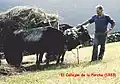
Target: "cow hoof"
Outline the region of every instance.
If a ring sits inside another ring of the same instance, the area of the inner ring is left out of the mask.
[[[38,61],[36,61],[36,65],[39,65],[41,63]]]
[[[65,63],[62,62],[59,64],[63,65]]]
[[[47,67],[49,64],[49,62],[46,62]]]
[[[36,65],[36,68],[39,69],[40,67],[40,65]]]
[[[56,65],[59,65],[59,62],[56,62]]]
[[[48,66],[50,61],[48,58],[46,61],[46,65]]]
[[[19,64],[15,65],[16,68],[20,68],[21,66],[21,64]]]
[[[36,68],[38,69],[40,65],[40,62],[37,61],[36,64]]]

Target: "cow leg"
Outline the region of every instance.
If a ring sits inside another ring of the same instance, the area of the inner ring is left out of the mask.
[[[37,58],[36,64],[38,69],[40,64],[41,63],[44,52],[39,53],[41,54],[36,54]]]
[[[62,63],[63,63],[65,54],[66,50],[62,55],[61,62]]]
[[[36,64],[38,64],[39,60],[39,55],[40,54],[36,53]]]
[[[39,55],[41,54],[36,53],[36,65],[38,63],[42,63],[42,56]]]
[[[5,52],[5,56],[6,60],[8,63],[8,64],[13,65],[16,67],[20,67],[22,61],[23,55],[22,57],[22,53],[18,52],[20,53],[12,52]]]
[[[0,60],[0,66],[1,64],[1,58]]]
[[[57,60],[56,65],[59,64],[60,59],[61,55],[59,55]]]
[[[46,64],[48,67],[50,60],[50,56],[51,54],[50,53],[46,53],[46,57],[45,55],[46,59]]]
[[[56,64],[56,65],[59,64],[61,55],[63,54],[61,53],[58,54],[58,58]],[[64,59],[64,58],[63,57],[63,59]]]
[[[39,62],[42,63],[42,60],[44,53],[40,53],[39,56]]]
[[[16,62],[15,67],[20,67],[21,66],[22,58],[23,60],[22,52],[17,53],[15,55],[15,59],[12,59],[17,61],[15,62],[15,64]]]

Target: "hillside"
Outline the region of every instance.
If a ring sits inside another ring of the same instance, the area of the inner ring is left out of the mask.
[[[110,15],[116,22],[116,26],[114,30],[115,31],[120,31],[119,26],[120,26],[119,22],[120,24],[119,14],[120,10],[120,6],[119,5],[120,1],[118,0],[100,0],[99,2],[95,0],[89,0],[91,1],[85,0],[0,0],[0,11],[4,11],[8,9],[9,8],[16,6],[20,6],[27,5],[35,7],[38,7],[43,9],[47,12],[53,13],[57,14],[58,13],[60,17],[59,18],[61,23],[66,23],[76,26],[78,24],[79,24],[88,19],[94,14],[96,13],[95,6],[99,4],[103,5],[105,9],[105,11],[104,12]],[[92,25],[88,27],[91,34],[93,34],[94,30],[94,25]]]
[[[88,47],[79,49],[79,51],[80,57],[79,55],[80,60],[80,64],[77,64],[77,60],[75,55],[72,54],[72,52],[67,52],[65,57],[65,61],[63,65],[56,66],[54,65],[50,65],[50,67],[42,69],[43,70],[39,70],[33,71],[32,68],[34,67],[35,63],[35,57],[34,55],[29,57],[24,57],[23,62],[24,64],[23,64],[26,68],[27,70],[29,67],[29,70],[23,73],[18,74],[20,75],[2,76],[0,74],[0,84],[51,84],[49,83],[54,84],[120,84],[120,47],[120,42],[115,42],[117,43],[111,43],[106,45],[106,50],[105,55],[103,61],[99,62],[100,61],[89,63],[89,62],[91,59],[92,47]],[[61,77],[60,73],[62,73],[66,76],[62,77]],[[80,76],[82,73],[86,75],[84,76]],[[76,50],[74,50],[73,51],[76,55]],[[2,61],[5,65],[5,61],[3,60]],[[97,76],[95,76],[95,74],[100,74]],[[72,74],[75,76],[76,74],[76,77],[73,77]],[[87,74],[90,74],[90,76],[87,76]],[[25,64],[26,62],[28,64]]]

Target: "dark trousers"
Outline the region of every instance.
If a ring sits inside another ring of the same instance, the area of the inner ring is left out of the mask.
[[[107,34],[101,33],[96,33],[94,38],[93,45],[92,59],[92,61],[98,60],[102,60],[104,55],[105,50],[105,46],[106,42]],[[100,51],[98,55],[98,47],[100,44]]]

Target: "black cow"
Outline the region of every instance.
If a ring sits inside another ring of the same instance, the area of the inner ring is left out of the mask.
[[[16,31],[16,27],[17,27],[15,22],[10,20],[10,21],[8,20],[4,22],[4,27],[2,33],[3,31],[4,40],[4,44],[3,44],[5,56],[8,63],[9,64],[17,66],[20,66],[22,59],[22,52],[26,51],[34,54],[36,53],[40,53],[39,59],[37,60],[37,64],[39,64],[42,58],[44,53],[47,52],[48,54],[57,55],[59,56],[57,60],[57,63],[59,63],[61,54],[62,56],[61,62],[62,60],[63,62],[65,51],[66,51],[65,48],[69,50],[73,49],[74,48],[78,45],[80,40],[86,41],[90,39],[88,32],[82,27],[78,29],[76,29],[75,34],[76,34],[75,36],[73,32],[70,34],[67,33],[68,30],[67,29],[64,33],[58,30],[56,29],[58,28],[46,27],[40,27],[32,29],[24,30],[20,31]],[[49,56],[47,56],[47,59],[49,59]],[[71,29],[69,30],[73,30],[75,29]],[[47,62],[49,62],[48,60]]]
[[[55,28],[58,29],[62,32],[64,33],[64,31],[68,29],[73,28],[73,26],[66,24],[59,24],[59,28]],[[47,59],[49,56],[49,59],[44,60],[47,61],[50,60],[48,61],[53,61],[57,60],[57,55],[53,55],[53,53],[46,53],[45,55]],[[38,64],[39,62],[42,63],[42,59],[39,61],[38,62],[39,58],[39,53],[36,53],[36,57]],[[45,28],[45,26],[47,26],[49,25],[43,24]],[[62,54],[64,55],[66,53]],[[62,57],[63,57],[63,56],[62,56]]]
[[[64,44],[65,51],[60,55],[59,54],[57,59],[57,56],[56,58],[57,55],[53,54],[55,53],[47,53],[46,56],[47,59],[46,60],[48,63],[51,59],[51,61],[58,59],[57,60],[58,60],[58,64],[60,60],[60,56],[61,58],[61,62],[65,61],[64,60],[64,56],[66,51],[70,51],[78,46],[78,45],[83,44],[85,43],[83,42],[89,41],[91,39],[87,30],[87,29],[82,26],[81,27],[77,29],[78,28],[73,28],[73,27],[67,24],[61,24],[60,27],[60,31],[62,31],[64,33],[66,42]],[[38,61],[41,62],[42,62],[42,58]],[[39,57],[39,55],[37,55],[37,60]]]
[[[65,48],[67,49],[62,55],[61,62],[65,61],[64,60],[64,56],[66,51],[71,51],[71,50],[76,48],[78,45],[83,44],[86,42],[91,40],[91,38],[87,29],[82,26],[79,28],[73,28],[73,27],[66,24],[62,24],[64,25],[64,29],[67,29],[63,31],[63,32],[66,37],[66,41]]]
[[[22,60],[22,53],[23,51],[27,51],[27,52],[35,54],[36,53],[40,53],[40,58],[39,58],[40,60],[44,53],[44,52],[58,54],[62,54],[64,51],[64,47],[65,39],[62,33],[56,29],[49,27],[45,27],[47,28],[39,28],[30,30],[29,32],[34,32],[33,35],[34,35],[33,38],[31,34],[27,36],[23,37],[24,35],[22,34],[24,34],[29,30],[20,33],[20,34],[15,35],[15,34],[7,36],[5,41],[4,42],[4,50],[7,62],[10,64],[14,65],[19,66]]]

